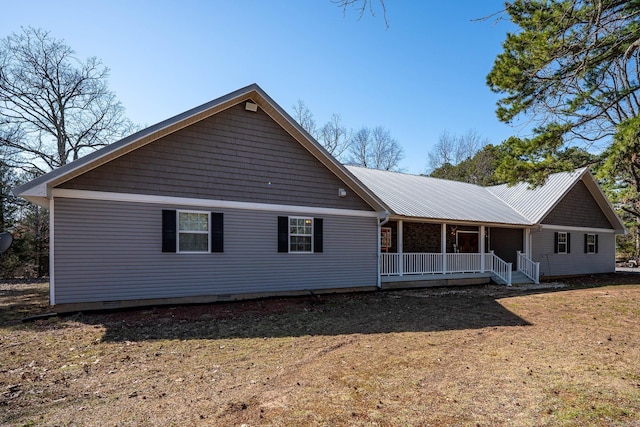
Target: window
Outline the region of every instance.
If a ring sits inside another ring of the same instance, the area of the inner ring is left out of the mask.
[[[381,227],[381,234],[380,239],[381,237],[380,243],[381,251],[388,252],[389,252],[389,248],[391,247],[391,240],[392,232],[390,227]]]
[[[598,253],[598,236],[595,234],[585,234],[585,250],[584,248],[585,253],[592,254]]]
[[[209,252],[209,223],[210,221],[208,212],[186,211],[178,211],[178,252]]]
[[[570,253],[570,233],[564,232],[556,232],[554,235],[555,244],[554,251],[556,253],[563,254]]]
[[[224,252],[224,213],[184,210],[162,210],[162,252],[203,253],[220,253]]]
[[[285,253],[323,253],[323,218],[299,217],[278,217],[278,252]]]
[[[305,218],[289,217],[289,252],[312,252],[313,230],[313,218]]]

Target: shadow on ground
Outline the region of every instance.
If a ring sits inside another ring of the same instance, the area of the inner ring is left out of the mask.
[[[544,292],[554,292],[579,288],[604,286],[613,284],[638,283],[638,275],[621,273],[571,279],[566,288],[524,289],[509,289],[496,285],[455,288],[438,288],[346,294],[331,294],[318,297],[295,297],[196,305],[164,306],[107,312],[78,313],[63,317],[63,321],[72,321],[104,327],[103,342],[158,340],[218,339],[268,337],[294,337],[312,335],[368,334],[441,331],[493,327],[528,326],[528,322],[501,305],[498,299]],[[29,289],[19,289],[15,295],[21,315],[26,304],[37,304],[38,298],[29,295]],[[1,305],[3,314],[11,313],[12,305]],[[46,298],[41,289],[39,298]]]
[[[103,325],[106,329],[103,341],[117,341],[209,339],[272,337],[294,337],[312,335],[368,334],[435,331],[482,328],[494,326],[527,326],[528,322],[506,309],[492,296],[480,295],[472,290],[435,294],[422,291],[388,292],[364,294],[330,295],[319,298],[311,297],[276,299],[245,302],[157,308],[104,314],[77,315],[76,319],[82,322]]]

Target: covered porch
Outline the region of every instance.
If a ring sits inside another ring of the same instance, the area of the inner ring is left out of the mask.
[[[434,223],[396,219],[383,224],[380,229],[380,244],[379,269],[381,286],[397,283],[420,282],[431,281],[430,286],[447,285],[454,281],[459,284],[474,284],[485,283],[490,280],[510,286],[514,283],[539,283],[539,264],[532,261],[528,256],[530,244],[530,232],[529,228],[507,227],[483,224]]]

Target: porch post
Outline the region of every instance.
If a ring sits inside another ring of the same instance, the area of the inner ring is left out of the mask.
[[[442,222],[441,227],[441,245],[442,267],[442,273],[446,275],[447,269],[446,245],[447,229],[447,224]]]
[[[400,276],[403,276],[404,272],[403,251],[403,221],[398,219],[397,224],[397,249],[399,256],[399,263],[398,267]]]
[[[480,259],[480,265],[481,273],[485,273],[485,255],[484,257],[485,249],[485,226],[481,224],[480,229],[480,234],[479,238],[480,242],[480,248],[479,246],[481,256]]]
[[[527,229],[524,229],[525,236],[524,241],[524,246],[523,250],[526,256],[530,258],[531,258],[531,249],[530,251],[531,245],[531,229],[529,228],[525,228]]]

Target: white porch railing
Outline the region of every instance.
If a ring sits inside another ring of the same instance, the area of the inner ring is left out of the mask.
[[[535,284],[539,284],[539,276],[540,264],[539,262],[535,262],[530,259],[519,251],[517,253],[517,270],[521,271],[524,274],[532,280],[533,280]]]
[[[477,253],[402,253],[380,253],[380,274],[384,276],[395,276],[429,274],[476,273],[490,272],[498,276],[511,286],[511,263],[507,263],[492,253],[483,254]]]
[[[478,253],[446,253],[446,273],[462,273],[485,272],[481,265],[482,261],[482,254]]]
[[[397,275],[401,275],[400,262],[400,253],[380,253],[380,275],[385,276]]]
[[[403,273],[408,274],[425,274],[442,273],[442,264],[443,260],[441,254],[433,253],[403,253]]]

